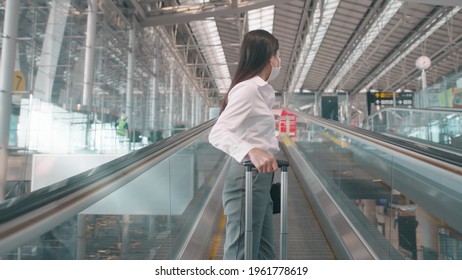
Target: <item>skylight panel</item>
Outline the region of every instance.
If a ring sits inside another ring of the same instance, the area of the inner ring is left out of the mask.
[[[301,88],[312,65],[314,59],[317,53],[326,33],[331,23],[340,1],[341,0],[326,0],[321,23],[321,7],[318,2],[314,15],[314,18],[307,35],[294,72],[289,88],[289,94]]]
[[[211,17],[201,21],[193,21],[189,23],[201,51],[205,59],[205,63],[207,64],[213,79],[220,93],[222,94],[226,93],[231,83],[231,77],[227,64],[220,37],[215,20]],[[207,0],[198,0],[194,1],[182,1],[182,4],[200,4],[210,2]]]
[[[274,5],[273,5],[262,8],[248,11],[248,19],[249,31],[255,30],[258,29],[263,29],[271,33],[272,33],[273,29],[274,13]]]
[[[229,69],[228,69],[226,60],[221,41],[216,24],[213,18],[208,18],[203,21],[196,21],[189,23],[192,29],[210,71],[220,93],[226,93],[231,82]]]
[[[326,89],[328,90],[332,90],[336,87],[362,55],[369,46],[402,6],[402,2],[398,0],[394,0],[389,2],[382,13],[378,16],[376,21],[372,24],[366,35],[362,38],[355,49],[350,55],[338,72],[334,78],[329,84]]]

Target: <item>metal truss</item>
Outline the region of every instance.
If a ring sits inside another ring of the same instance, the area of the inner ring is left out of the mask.
[[[425,38],[430,35],[425,33],[430,30],[434,31],[438,29],[438,25],[441,24],[441,20],[445,20],[447,16],[451,14],[454,15],[454,9],[461,9],[459,8],[448,8],[436,7],[431,14],[431,15],[422,21],[419,26],[412,35],[405,38],[397,46],[388,56],[384,58],[370,74],[356,85],[350,92],[358,92],[364,88],[368,88],[378,79],[390,70],[421,43]],[[407,77],[402,77],[403,84],[399,80],[395,84],[403,85]]]

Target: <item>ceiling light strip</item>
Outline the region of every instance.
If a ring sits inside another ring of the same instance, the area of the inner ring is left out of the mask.
[[[300,54],[300,58],[297,63],[288,91],[290,93],[302,87],[304,82],[326,33],[332,21],[334,15],[341,0],[326,0],[323,14],[321,15],[321,7],[319,1],[313,16],[314,18],[304,42],[302,50]],[[322,23],[321,21],[321,17],[322,15]]]
[[[309,28],[308,34],[305,38],[302,49],[300,53],[299,58],[296,63],[294,72],[289,85],[288,92],[291,93],[295,91],[295,85],[298,84],[300,80],[302,80],[300,75],[302,68],[306,65],[305,63],[314,37],[320,22],[321,13],[320,8],[320,2],[318,2],[314,13],[313,14],[313,20]]]
[[[376,17],[377,19],[371,26],[365,36],[361,38],[360,42],[347,59],[337,74],[334,78],[329,84],[326,88],[326,91],[333,91],[362,55],[364,52],[372,43],[383,29],[399,10],[402,6],[402,2],[398,0],[394,0],[389,2],[381,14]]]

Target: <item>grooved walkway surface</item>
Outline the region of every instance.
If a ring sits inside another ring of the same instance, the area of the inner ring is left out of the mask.
[[[291,167],[289,169],[288,214],[288,260],[334,260],[335,257],[330,248],[309,204]],[[224,228],[216,235],[219,242],[219,246],[214,252],[213,259],[220,260],[223,255],[223,246],[225,237]],[[274,215],[275,249],[277,257],[279,259],[279,250],[280,214]],[[280,177],[279,172],[276,172],[274,182],[280,181]],[[286,159],[282,152],[276,157],[280,159]]]

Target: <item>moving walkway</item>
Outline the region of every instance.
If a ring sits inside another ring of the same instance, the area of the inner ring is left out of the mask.
[[[334,199],[356,229],[363,234],[363,238],[376,245],[382,244],[383,253],[389,252],[389,258],[393,259],[397,254],[406,259],[460,259],[460,248],[446,244],[459,244],[462,227],[460,209],[462,198],[461,194],[462,170],[462,153],[453,150],[437,149],[419,142],[404,140],[314,117],[298,114],[297,125],[297,146],[300,150],[292,161],[309,163],[302,170],[313,170],[306,180],[316,181],[306,184],[313,188],[317,179]],[[326,205],[320,203],[321,213],[326,212]],[[303,164],[296,164],[297,169]]]
[[[18,198],[8,200],[0,204],[0,253],[3,259],[220,259],[220,250],[223,240],[223,217],[221,205],[222,182],[230,158],[208,144],[207,137],[214,120],[37,191]],[[343,126],[337,123],[310,116],[297,114],[297,138],[281,137],[281,153],[278,157],[290,161],[289,178],[289,259],[398,259],[461,258],[460,248],[446,244],[460,244],[462,197],[460,186],[462,172],[461,155],[440,154],[438,158],[401,144],[397,145],[395,139],[368,131]]]

